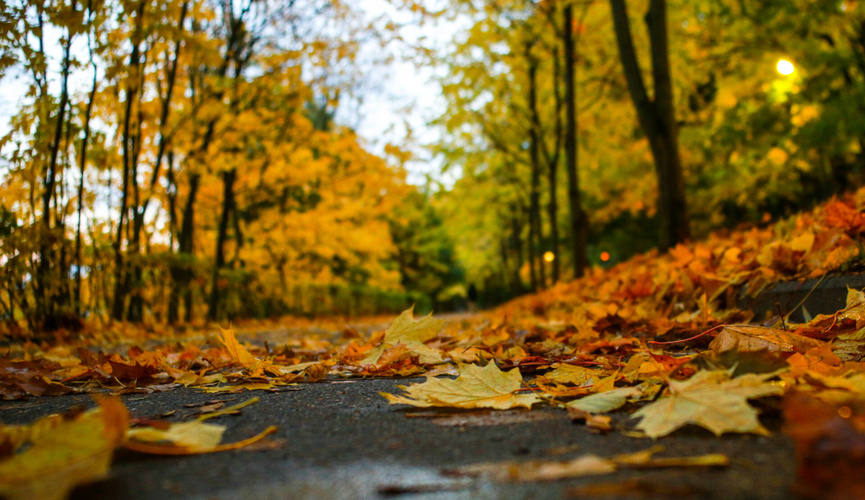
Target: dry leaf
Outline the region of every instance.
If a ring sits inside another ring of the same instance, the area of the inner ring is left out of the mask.
[[[726,325],[708,346],[716,352],[721,353],[731,350],[742,352],[749,352],[763,350],[786,353],[799,352],[805,352],[813,348],[823,345],[821,341],[786,331],[757,325]]]
[[[492,408],[501,410],[519,407],[529,408],[540,400],[535,394],[516,394],[522,385],[522,376],[518,368],[504,373],[493,363],[489,363],[483,368],[473,365],[459,365],[460,375],[456,380],[444,378],[430,378],[424,383],[399,387],[407,393],[400,396],[387,393],[381,393],[392,404],[406,404],[418,407]]]
[[[232,327],[229,327],[227,330],[220,328],[221,334],[218,339],[222,342],[232,359],[246,369],[253,370],[260,362],[243,346],[237,340]]]
[[[100,407],[68,419],[48,417],[33,424],[33,430],[21,444],[30,443],[31,447],[0,462],[0,495],[10,500],[28,500],[32,499],[57,500],[65,498],[75,486],[97,480],[107,475],[114,449],[122,439],[129,421],[128,412],[118,398],[98,398]],[[4,430],[0,428],[0,436]]]
[[[605,413],[620,408],[630,399],[638,398],[642,396],[642,392],[639,388],[633,387],[624,387],[590,395],[581,398],[570,402],[565,406],[569,409],[574,409],[593,414],[600,413]]]
[[[271,426],[257,435],[250,438],[232,443],[219,444],[225,428],[219,425],[206,423],[200,420],[188,422],[171,424],[168,428],[145,428],[131,429],[124,447],[142,453],[162,455],[192,455],[224,451],[241,448],[252,444],[277,431],[277,427]]]
[[[664,450],[659,445],[636,453],[620,455],[610,458],[604,458],[591,454],[582,456],[569,460],[537,460],[520,462],[510,461],[475,464],[443,471],[446,475],[469,476],[480,476],[497,481],[525,482],[530,481],[549,481],[613,473],[622,468],[706,467],[725,466],[729,465],[729,460],[725,455],[716,454],[688,457],[654,458],[654,454]]]
[[[382,343],[370,352],[359,364],[363,365],[376,364],[385,350],[400,344],[404,344],[419,357],[419,362],[423,364],[435,364],[443,362],[440,354],[422,343],[435,337],[444,325],[445,321],[433,318],[431,313],[424,317],[417,320],[413,319],[413,307],[401,313],[386,331]]]
[[[642,419],[636,428],[645,432],[648,437],[655,438],[664,436],[687,424],[695,424],[705,428],[718,435],[729,432],[768,434],[767,430],[759,423],[756,410],[747,404],[748,399],[780,394],[784,392],[780,386],[765,382],[777,374],[747,374],[730,380],[731,371],[702,371],[685,381],[669,380],[670,395],[642,408],[631,417]]]
[[[205,449],[217,446],[221,441],[225,426],[196,421],[173,423],[167,428],[161,429],[152,427],[134,428],[127,432],[128,444],[133,446],[137,443],[169,443],[173,446],[184,447],[191,449]]]

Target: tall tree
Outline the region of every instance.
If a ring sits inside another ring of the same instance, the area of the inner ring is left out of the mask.
[[[577,100],[576,85],[576,45],[573,38],[574,27],[573,18],[573,7],[571,3],[566,3],[563,12],[563,33],[562,37],[565,72],[565,104],[566,128],[564,144],[565,154],[565,165],[568,181],[568,197],[570,212],[571,240],[573,257],[574,275],[578,277],[583,275],[588,263],[587,251],[588,231],[588,217],[582,206],[580,194],[580,188],[578,166],[578,145],[576,104]]]
[[[630,96],[636,109],[641,128],[649,141],[655,164],[658,186],[657,210],[661,228],[660,247],[665,250],[690,238],[690,223],[687,207],[684,178],[678,144],[678,126],[675,120],[668,42],[666,0],[650,0],[645,19],[648,28],[652,66],[652,78],[654,85],[654,98],[649,98],[634,48],[625,0],[610,0],[618,49]]]

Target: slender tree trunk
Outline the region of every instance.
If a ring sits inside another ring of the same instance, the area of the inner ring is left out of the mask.
[[[537,60],[532,56],[530,44],[525,45],[525,54],[527,59],[529,83],[528,94],[528,100],[530,115],[530,127],[529,140],[531,171],[531,206],[530,210],[537,246],[538,283],[541,289],[546,288],[545,263],[543,256],[543,229],[541,217],[540,197],[541,171],[542,170],[540,156],[541,126],[537,103]]]
[[[557,176],[563,131],[561,116],[562,112],[561,78],[559,51],[554,47],[553,52],[553,70],[555,113],[555,144],[553,154],[546,154],[547,164],[547,178],[549,190],[549,199],[547,208],[550,225],[550,248],[554,256],[552,263],[551,277],[553,285],[560,280],[560,259],[557,192]]]
[[[574,272],[574,277],[582,277],[588,264],[587,251],[588,218],[582,207],[579,188],[576,101],[576,54],[573,36],[573,14],[572,7],[569,3],[564,9],[563,18],[563,43],[565,78],[565,101],[566,129],[564,142],[565,148],[565,162],[568,181],[568,197],[570,212],[571,241],[572,245]]]
[[[229,218],[234,207],[234,193],[233,189],[236,176],[236,169],[224,171],[223,176],[224,191],[222,208],[217,238],[216,249],[212,279],[212,284],[208,312],[208,319],[214,321],[217,319],[219,310],[220,290],[219,276],[220,272],[225,265],[225,256],[224,247],[227,237]]]
[[[659,191],[657,209],[661,227],[660,246],[662,250],[668,249],[690,238],[690,225],[687,207],[684,182],[678,144],[678,129],[674,115],[672,87],[669,62],[666,5],[665,0],[651,0],[645,19],[648,27],[652,60],[652,73],[654,84],[654,100],[649,98],[637,60],[631,34],[630,25],[624,0],[610,0],[618,48],[629,92],[637,112],[641,128],[648,138],[655,163]]]
[[[200,174],[191,174],[189,184],[189,193],[184,206],[182,224],[178,236],[178,257],[172,269],[172,287],[170,295],[169,314],[168,321],[172,324],[176,323],[179,318],[177,307],[182,297],[185,307],[184,321],[190,322],[193,316],[192,312],[194,308],[192,289],[190,285],[194,275],[192,267],[193,254],[195,202],[200,180]]]
[[[126,97],[122,137],[123,163],[122,192],[119,211],[119,217],[114,246],[114,261],[115,265],[114,274],[115,285],[112,309],[112,318],[118,321],[123,320],[126,300],[129,293],[130,281],[126,272],[123,253],[124,225],[129,204],[130,175],[133,166],[135,146],[132,135],[131,124],[134,100],[139,96],[138,82],[141,69],[140,52],[141,35],[143,27],[143,18],[145,2],[142,0],[139,4],[137,12],[135,30],[130,58],[130,74],[135,77],[130,78],[126,90]]]
[[[166,87],[165,94],[161,96],[161,106],[158,126],[159,130],[159,136],[156,155],[150,179],[148,193],[143,202],[138,203],[137,188],[136,189],[136,205],[133,211],[132,230],[129,252],[138,255],[140,250],[141,233],[144,225],[146,213],[152,198],[152,194],[159,180],[161,169],[170,140],[167,127],[175,87],[180,54],[182,46],[182,42],[179,38],[174,42],[173,55],[169,63],[165,80]],[[128,317],[128,321],[141,321],[143,317],[143,298],[140,293],[136,293],[131,297]],[[140,290],[143,279],[143,269],[140,263],[134,263],[132,272],[135,288]],[[187,14],[189,3],[184,1],[177,26],[182,29]]]
[[[514,296],[518,296],[525,292],[520,273],[523,263],[523,258],[521,237],[522,231],[519,221],[516,215],[516,207],[512,207],[511,228],[510,246],[515,258],[515,262],[511,267],[511,271],[513,275],[512,282],[512,291]]]
[[[52,295],[56,292],[55,288],[63,285],[55,282],[49,274],[59,276],[59,272],[52,272],[52,267],[57,265],[52,256],[52,249],[51,200],[54,195],[57,178],[59,152],[66,122],[66,110],[69,98],[68,84],[71,62],[72,29],[68,29],[64,47],[61,75],[61,89],[53,140],[51,144],[48,167],[43,182],[42,209],[43,215],[43,226],[40,241],[39,264],[38,271],[39,279],[37,303],[43,317],[52,314],[54,302]],[[75,11],[75,1],[70,7]]]
[[[535,235],[536,228],[533,213],[530,208],[528,211],[523,211],[525,212],[528,224],[528,237],[526,238],[527,256],[529,267],[530,283],[531,291],[536,292],[539,288],[536,265],[538,261],[535,248],[536,234]]]
[[[86,169],[87,157],[87,152],[90,136],[90,123],[95,96],[98,87],[97,78],[97,68],[91,57],[91,64],[93,67],[93,79],[88,101],[85,112],[83,127],[84,135],[81,142],[79,167],[80,171],[78,190],[77,223],[75,249],[76,260],[75,291],[74,298],[77,314],[82,315],[83,311],[81,300],[82,277],[81,270],[83,263],[81,239],[81,231],[83,214],[84,198],[84,181]]]

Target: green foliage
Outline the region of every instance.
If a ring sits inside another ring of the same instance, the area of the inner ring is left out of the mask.
[[[447,230],[428,196],[420,192],[414,191],[409,193],[391,215],[388,221],[396,250],[393,259],[399,270],[401,284],[406,291],[427,297],[427,302],[434,304],[436,310],[452,309],[452,302],[456,299],[452,287],[463,280],[463,271],[456,260],[455,249]]]

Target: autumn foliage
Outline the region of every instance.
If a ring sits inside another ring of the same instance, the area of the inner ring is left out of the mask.
[[[336,377],[398,377],[427,375],[427,381],[403,386],[404,394],[383,394],[392,404],[460,409],[566,408],[571,417],[596,432],[622,432],[635,437],[661,438],[691,423],[720,436],[727,433],[769,433],[752,401],[783,396],[787,430],[799,443],[802,489],[836,476],[820,464],[822,443],[836,443],[842,456],[858,456],[862,430],[860,424],[865,376],[861,333],[865,327],[865,292],[849,290],[846,307],[833,314],[817,316],[801,325],[778,318],[755,318],[735,301],[780,280],[820,276],[853,268],[859,263],[865,189],[771,227],[751,228],[714,235],[704,241],[676,247],[668,253],[642,255],[607,270],[596,269],[580,280],[516,301],[469,321],[447,323],[429,316],[415,320],[408,309],[385,329],[363,339],[354,332],[336,336],[289,338],[282,344],[261,346],[242,343],[232,329],[220,330],[207,343],[191,340],[146,350],[136,347],[109,355],[75,346],[72,342],[14,345],[0,365],[0,390],[5,399],[84,392],[150,392],[184,386],[210,393],[264,390],[279,391],[281,386]],[[532,481],[612,472],[625,466],[725,466],[726,457],[690,457],[657,463],[650,453],[608,459],[590,455],[571,462],[518,464],[496,463],[456,470],[455,474],[484,475],[494,479]],[[248,444],[220,445],[220,431],[191,422],[152,430],[128,429],[125,447],[144,452],[175,454],[215,451]],[[0,431],[9,454],[26,442],[65,447],[64,426],[48,431],[54,441],[44,441],[32,431],[5,426]],[[628,411],[632,424],[613,423],[606,413]],[[6,459],[24,460],[39,446]],[[94,416],[73,417],[82,425]],[[191,436],[177,427],[194,426]]]

